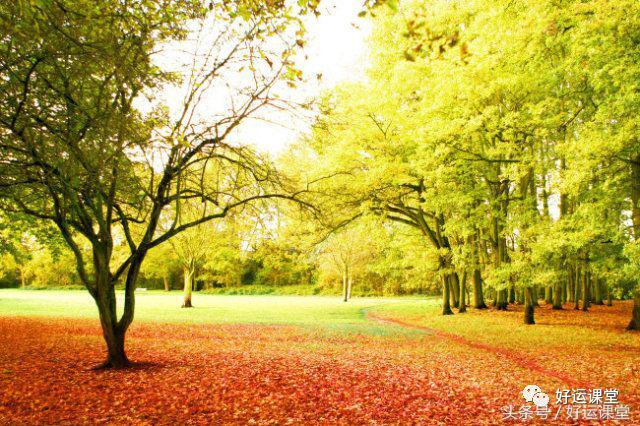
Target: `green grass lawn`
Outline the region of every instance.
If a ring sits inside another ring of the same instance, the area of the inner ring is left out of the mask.
[[[413,306],[416,310],[428,304],[434,304],[435,300],[408,298],[354,298],[345,304],[339,297],[317,296],[234,296],[194,293],[193,300],[194,308],[186,309],[181,308],[182,292],[147,291],[137,293],[136,302],[136,321],[168,323],[242,323],[287,324],[306,326],[319,326],[330,328],[377,327],[365,318],[364,312],[369,309],[377,309],[385,305]],[[86,291],[74,290],[34,290],[0,289],[0,316],[37,316],[85,318],[97,319],[97,310],[91,297]],[[123,293],[118,293],[118,305],[121,309]]]

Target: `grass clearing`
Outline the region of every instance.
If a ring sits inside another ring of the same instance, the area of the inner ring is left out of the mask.
[[[383,306],[395,304],[419,309],[427,304],[435,304],[435,300],[412,298],[353,298],[346,303],[336,296],[274,296],[270,295],[252,296],[219,295],[194,293],[194,307],[188,309],[180,308],[183,294],[178,291],[167,292],[161,291],[143,291],[136,294],[136,322],[202,324],[283,324],[312,327],[324,327],[328,332],[337,331],[370,332],[376,334],[383,333],[389,326],[373,323],[365,318],[365,311],[378,309]],[[59,317],[97,319],[97,310],[91,297],[86,291],[70,290],[66,291],[1,289],[0,294],[0,316]],[[118,306],[122,307],[123,292],[118,292]]]

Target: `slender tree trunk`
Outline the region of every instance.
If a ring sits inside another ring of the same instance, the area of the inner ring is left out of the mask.
[[[348,301],[351,297],[352,283],[352,277],[351,273],[348,274],[347,291],[347,299]]]
[[[520,304],[524,305],[525,301],[524,292],[524,290],[520,289],[516,289],[516,304],[520,305]]]
[[[515,304],[516,302],[516,292],[515,285],[513,284],[510,285],[508,292],[508,303],[511,304]]]
[[[552,305],[553,301],[553,288],[552,286],[549,286],[545,287],[545,303],[548,305]]]
[[[581,268],[576,266],[575,271],[574,292],[574,308],[575,310],[579,310],[580,291],[581,285],[580,287],[581,277]]]
[[[167,275],[163,275],[163,279],[164,289],[166,291],[170,291],[169,281]]]
[[[640,330],[640,289],[635,294],[634,299],[634,303],[632,313],[632,317],[630,322],[627,327],[627,330]]]
[[[347,285],[348,277],[347,279],[348,271],[348,270],[346,266],[343,270],[342,281],[342,288],[343,302],[347,302],[348,300],[347,287],[348,283]]]
[[[612,304],[613,298],[612,293],[610,288],[608,286],[607,289],[607,306],[611,307],[612,305],[613,307],[613,302]]]
[[[442,277],[443,291],[443,308],[442,315],[452,315],[453,313],[450,304],[450,281],[446,275]]]
[[[192,302],[192,295],[194,280],[195,270],[195,266],[193,262],[189,262],[184,268],[183,272],[184,276],[184,287],[183,289],[184,295],[182,308],[189,308],[193,307]]]
[[[474,309],[485,309],[488,307],[485,303],[483,291],[483,287],[481,274],[479,269],[475,269],[473,276],[474,300]]]
[[[26,275],[23,267],[22,267],[18,270],[20,270],[20,284],[21,288],[26,288],[27,284]]]
[[[575,288],[574,286],[575,282],[575,272],[573,267],[569,265],[568,270],[567,291],[567,301],[571,303],[572,302],[574,302]]]
[[[535,305],[533,302],[533,287],[526,287],[524,290],[525,301],[524,304],[524,323],[530,325],[535,324],[534,315]]]
[[[460,296],[459,313],[465,313],[467,309],[466,293],[467,295],[466,286],[467,275],[466,270],[463,274],[462,278],[460,281]]]
[[[582,310],[584,311],[588,311],[590,304],[590,293],[589,289],[590,285],[590,273],[586,267],[584,268],[583,279],[583,303]]]

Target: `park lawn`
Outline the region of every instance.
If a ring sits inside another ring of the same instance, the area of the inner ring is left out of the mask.
[[[201,293],[194,293],[193,308],[181,310],[182,292],[145,291],[136,293],[136,307],[135,322],[198,324],[226,323],[235,324],[286,324],[307,327],[321,327],[329,330],[343,330],[370,333],[383,333],[390,328],[397,332],[414,333],[401,327],[376,323],[367,319],[365,313],[386,304],[414,305],[418,307],[428,304],[435,304],[435,299],[413,298],[353,298],[346,304],[337,297],[321,296],[273,296],[217,295]],[[95,319],[97,315],[97,308],[88,292],[80,290],[34,290],[0,289],[0,316],[59,317]],[[123,292],[118,292],[118,306],[122,308]]]
[[[593,320],[582,326],[595,330],[597,338],[583,339],[586,349],[600,356],[604,346],[610,345],[609,358],[592,367],[588,384],[581,369],[584,353],[576,350],[573,334],[583,313],[567,311],[553,320],[539,309],[539,325],[531,327],[518,326],[518,313],[471,312],[444,318],[439,315],[437,299],[353,299],[346,304],[335,297],[236,296],[194,295],[195,309],[181,309],[179,293],[148,292],[139,294],[136,319],[128,336],[128,355],[140,364],[127,371],[93,371],[89,369],[105,355],[98,322],[91,299],[82,292],[0,290],[0,390],[0,424],[450,424],[501,424],[503,405],[521,405],[520,390],[533,382],[547,392],[584,385],[618,387],[626,404],[637,376],[630,377],[631,356],[637,348],[637,336],[615,331],[597,324],[621,322],[627,308],[624,304],[598,315],[600,308],[593,310]],[[555,360],[539,359],[547,345]],[[615,370],[620,370],[617,375],[602,376],[595,372]],[[637,398],[631,402],[632,414],[638,411]]]

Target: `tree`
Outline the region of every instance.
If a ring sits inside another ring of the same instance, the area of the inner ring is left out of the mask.
[[[192,292],[196,283],[196,276],[197,268],[201,267],[207,255],[213,248],[213,242],[217,238],[219,233],[217,229],[210,223],[204,223],[186,230],[168,241],[182,268],[183,274],[183,289],[184,295],[182,307],[187,308],[192,307]]]
[[[358,278],[364,278],[367,269],[373,262],[376,252],[380,250],[381,232],[375,229],[375,223],[368,223],[362,219],[332,234],[321,245],[320,251],[324,261],[321,265],[321,270],[331,268],[341,280],[343,301],[347,302],[351,297],[354,281]]]
[[[171,278],[180,267],[179,262],[175,255],[170,243],[167,242],[156,247],[148,255],[141,269],[141,275],[149,278],[158,279],[162,279],[164,290],[169,292],[171,289]]]
[[[280,2],[237,1],[204,3],[186,0],[160,0],[143,3],[81,0],[51,2],[18,0],[0,5],[3,38],[0,44],[0,196],[3,211],[20,212],[54,223],[75,257],[79,277],[96,302],[108,354],[104,367],[123,367],[129,364],[125,351],[125,334],[134,317],[136,284],[142,264],[149,251],[177,234],[205,222],[226,216],[230,211],[256,201],[279,198],[296,200],[296,194],[265,160],[246,148],[228,141],[229,135],[248,117],[274,100],[270,90],[282,79],[296,80],[299,74],[292,65],[292,52],[303,30],[299,17],[318,6],[314,0],[284,7]],[[184,99],[177,111],[152,106],[150,113],[143,113],[137,104],[143,95],[149,96],[171,82],[178,83],[176,75],[161,68],[154,60],[155,51],[184,39],[193,27],[208,28],[215,35],[204,52],[199,45],[195,47],[193,67],[184,74]],[[229,75],[236,75],[230,102],[217,113],[202,110],[202,100],[209,88],[220,91]],[[179,224],[179,206],[185,199],[203,202],[197,219]],[[115,284],[124,280],[125,292],[123,315],[117,318]],[[128,253],[117,266],[113,251],[121,240]],[[218,179],[204,181],[201,176],[212,167],[216,170]],[[91,253],[87,257],[81,247],[87,241]],[[171,224],[161,232],[159,224]]]

